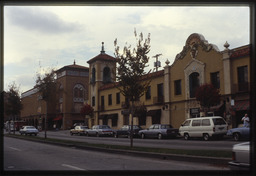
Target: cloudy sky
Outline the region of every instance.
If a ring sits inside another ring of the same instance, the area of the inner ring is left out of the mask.
[[[114,41],[117,37],[118,45],[122,48],[127,43],[135,47],[134,28],[138,33],[142,32],[146,36],[149,32],[151,36],[150,66],[153,67],[154,58],[151,57],[157,54],[163,54],[159,58],[163,65],[167,58],[172,64],[178,52],[181,52],[189,35],[193,33],[199,33],[203,35],[208,42],[216,45],[221,51],[224,49],[223,45],[227,40],[230,45],[230,49],[249,44],[249,7],[245,6],[229,7],[197,7],[145,6],[77,6],[67,7],[33,6],[4,6],[4,85],[6,90],[13,81],[20,87],[20,91],[24,92],[30,89],[35,85],[36,73],[52,68],[58,69],[66,65],[72,65],[75,59],[77,65],[88,66],[87,61],[100,53],[101,47],[101,42],[105,43],[105,50],[107,54],[114,56]]]

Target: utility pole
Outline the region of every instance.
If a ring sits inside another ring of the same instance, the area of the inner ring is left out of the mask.
[[[161,63],[162,62],[158,61],[158,57],[162,55],[163,54],[156,54],[156,55],[152,57],[155,58],[156,58],[156,62],[154,62],[154,67],[156,67],[156,71],[158,71],[158,67],[161,67]]]

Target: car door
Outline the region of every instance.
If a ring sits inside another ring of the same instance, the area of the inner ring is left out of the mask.
[[[192,120],[192,122],[189,135],[192,137],[201,137],[202,136],[201,131],[201,120],[197,119],[193,119],[195,120]]]
[[[151,136],[153,137],[157,137],[158,133],[159,133],[160,125],[154,125],[154,129],[152,131]]]
[[[151,137],[153,133],[152,131],[154,130],[154,125],[152,125],[148,128],[150,129],[145,130],[145,134],[149,137]]]

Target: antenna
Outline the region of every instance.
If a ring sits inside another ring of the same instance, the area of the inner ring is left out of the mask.
[[[156,67],[156,71],[158,71],[158,67],[161,67],[161,63],[162,62],[158,61],[158,57],[162,55],[163,54],[156,54],[156,55],[152,57],[155,58],[156,58],[156,62],[154,62],[154,67]]]

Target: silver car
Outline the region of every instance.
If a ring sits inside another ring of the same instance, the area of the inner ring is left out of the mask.
[[[29,134],[30,135],[34,134],[36,137],[39,132],[38,129],[37,129],[33,126],[24,126],[19,130],[21,131],[19,131],[22,136],[23,134],[28,135]]]
[[[232,155],[232,160],[233,161],[229,162],[229,167],[233,170],[249,170],[250,166],[250,142],[247,142],[243,143],[237,144],[233,146]]]

